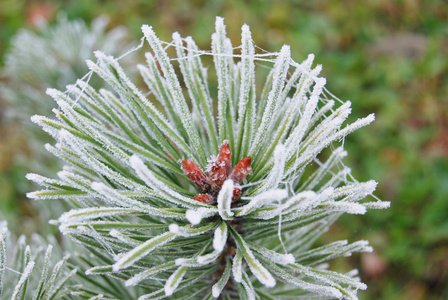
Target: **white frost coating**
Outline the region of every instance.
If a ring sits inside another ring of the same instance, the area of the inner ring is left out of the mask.
[[[215,215],[217,211],[216,209],[211,209],[203,207],[201,207],[197,209],[196,210],[192,209],[187,210],[185,215],[187,219],[191,224],[195,225],[199,224],[202,220],[204,218],[206,218]]]
[[[339,129],[343,122],[347,119],[351,112],[351,102],[347,101],[338,108],[329,116],[328,116],[321,122],[317,125],[303,143],[309,144],[309,141],[314,139],[318,136],[321,140],[329,134],[325,134],[325,133],[333,130],[339,130]],[[309,124],[307,131],[311,128],[312,124]],[[306,146],[301,145],[302,148]]]
[[[193,210],[187,210],[186,213],[186,217],[189,222],[194,225],[196,225],[200,223],[203,217],[204,212],[205,213],[203,208],[199,208],[201,209]]]
[[[216,250],[212,252],[201,256],[198,256],[197,258],[197,262],[202,265],[209,264],[215,262],[217,258],[221,255],[222,251],[216,251]]]
[[[281,50],[278,56],[274,66],[274,76],[271,90],[268,96],[268,100],[265,108],[263,114],[260,126],[258,128],[250,149],[250,156],[253,156],[259,149],[261,144],[263,144],[266,137],[266,131],[270,132],[269,131],[272,126],[274,126],[273,117],[278,109],[276,101],[281,95],[284,86],[288,68],[289,68],[291,59],[290,54],[290,46],[284,45]]]
[[[166,283],[164,287],[165,295],[168,296],[172,295],[182,280],[184,275],[188,269],[188,267],[184,267],[182,266],[177,269],[169,278]]]
[[[228,282],[228,281],[230,277],[231,265],[229,261],[227,261],[225,269],[221,277],[212,287],[212,294],[214,298],[218,298],[224,288]]]
[[[91,227],[89,226],[78,226],[75,228],[71,228],[66,225],[67,224],[63,224],[59,226],[59,230],[65,235],[71,235],[69,234],[79,235],[83,235],[91,237],[97,241],[95,242],[97,242],[109,252],[111,253],[113,252],[109,243],[108,239],[98,232]]]
[[[176,47],[177,56],[179,57],[180,68],[193,105],[193,116],[195,116],[195,111],[200,111],[200,117],[198,123],[206,124],[205,128],[211,144],[217,152],[217,141],[215,133],[216,129],[214,123],[213,115],[209,101],[210,97],[204,84],[200,78],[200,76],[196,70],[200,70],[202,66],[200,59],[196,57],[197,53],[197,47],[191,37],[184,39],[187,41],[188,57],[185,56],[183,41],[178,33],[176,31],[173,35],[173,41]]]
[[[354,269],[350,271],[345,274],[346,276],[350,277],[354,277],[359,275],[359,271],[356,269]],[[356,280],[359,280],[359,278],[356,278]]]
[[[109,266],[97,266],[86,270],[85,273],[85,275],[89,275],[110,274],[111,272],[111,267]]]
[[[27,280],[31,274],[32,271],[34,267],[35,263],[34,261],[30,261],[25,268],[16,286],[15,287],[11,297],[11,299],[17,299],[18,296]]]
[[[281,207],[283,213],[288,213],[294,210],[304,211],[314,207],[318,204],[320,199],[315,192],[311,191],[306,191],[298,194],[292,197],[285,202]]]
[[[0,237],[2,237],[6,234],[8,230],[7,226],[7,222],[5,221],[1,221],[0,224]]]
[[[179,258],[175,259],[175,264],[179,266],[190,263],[192,260],[193,259],[182,258]]]
[[[286,265],[291,264],[295,262],[295,259],[293,255],[289,253],[290,254],[282,254],[266,248],[257,245],[253,245],[252,249],[264,256],[273,262],[274,262],[281,265]]]
[[[61,99],[59,98],[64,96],[64,94],[62,92],[56,89],[52,88],[47,88],[46,90],[46,94],[56,100]]]
[[[376,188],[377,183],[375,181],[371,180],[371,181],[363,183],[350,184],[354,187],[349,192],[344,195],[346,196],[339,201],[350,202],[357,202],[362,199],[369,195],[372,195],[373,192]],[[334,194],[338,194],[338,189],[336,189]],[[339,172],[337,175],[340,176]]]
[[[266,269],[254,255],[249,246],[241,236],[235,232],[232,235],[237,243],[240,250],[242,252],[246,262],[253,275],[264,285],[267,287],[273,287],[276,285],[276,281],[269,271]]]
[[[252,200],[247,204],[241,207],[241,211],[237,213],[237,216],[243,216],[248,214],[263,206],[266,206],[273,203],[274,202],[279,201],[287,197],[289,193],[285,190],[277,189],[273,190],[270,190],[262,193],[250,199]]]
[[[246,292],[247,300],[255,300],[256,298],[255,291],[252,285],[250,280],[245,272],[243,274],[243,279],[241,283],[243,286]]]
[[[247,254],[250,258],[250,259],[254,261],[254,264],[248,264],[250,269],[253,274],[260,282],[261,283],[267,287],[270,288],[274,287],[276,285],[276,281],[269,271],[256,260],[251,251],[249,255],[249,253]]]
[[[56,180],[47,178],[38,174],[33,173],[29,173],[25,175],[26,179],[34,182],[40,185],[48,186],[50,184],[61,185],[61,182],[60,182]]]
[[[166,136],[181,149],[186,153],[193,155],[190,148],[174,127],[169,123],[161,112],[157,110],[153,104],[147,99],[129,79],[119,64],[116,59],[99,51],[94,51],[95,55],[98,59],[100,66],[90,61],[86,61],[89,68],[109,83],[114,90],[124,98],[128,98],[131,93],[132,97],[128,104],[134,111],[139,122],[145,127],[148,132],[154,136],[159,144],[167,151],[172,148],[167,141]],[[157,130],[161,130],[165,135],[160,135]],[[125,92],[124,90],[130,90],[130,93]],[[140,104],[135,103],[137,100]]]
[[[314,279],[319,282],[328,283],[332,283],[333,286],[337,285],[340,283],[349,285],[357,289],[365,290],[367,287],[366,285],[358,281],[356,281],[349,277],[339,273],[326,270],[318,270],[314,268],[309,267],[298,264],[294,264],[292,267],[294,271]],[[356,297],[352,299],[357,299]]]
[[[109,233],[112,237],[114,237],[123,242],[135,247],[141,244],[141,242],[137,242],[137,241],[132,239],[126,235],[115,229],[111,229]]]
[[[267,190],[277,188],[283,178],[285,165],[286,156],[285,154],[286,150],[285,145],[279,144],[275,147],[274,154],[274,165],[270,172],[268,176],[263,182],[260,188],[255,191],[254,194],[255,195],[259,194]]]
[[[125,186],[129,188],[135,188],[137,184],[132,180],[116,172],[93,156],[91,152],[86,149],[82,143],[72,134],[66,130],[63,129],[59,131],[59,135],[63,142],[67,143],[72,148],[75,153],[79,154],[82,160],[83,160],[83,164],[87,164],[89,167],[93,168],[96,172],[116,181]]]
[[[390,207],[391,203],[387,201],[379,201],[375,202],[371,202],[363,203],[363,204],[366,208],[367,209],[386,209]]]
[[[150,253],[150,252],[159,247],[164,245],[174,239],[175,235],[171,233],[167,232],[146,241],[142,244],[138,246],[124,255],[120,260],[113,265],[113,270],[116,271],[130,266],[134,263]]]
[[[107,186],[102,183],[98,183],[94,182],[91,186],[96,191],[103,196],[102,199],[113,206],[122,206],[131,210],[134,210],[134,214],[140,212],[151,215],[161,217],[165,217],[179,219],[186,219],[182,213],[177,213],[173,212],[168,209],[159,208],[153,207],[140,201],[135,200],[129,197],[125,196],[121,194],[116,190]],[[147,192],[144,194],[151,193],[153,192]]]
[[[241,56],[242,54],[241,63],[242,67],[241,72],[240,97],[238,105],[239,105],[238,112],[238,133],[242,134],[244,116],[246,112],[248,102],[250,101],[250,90],[252,87],[254,79],[254,72],[255,68],[254,61],[254,57],[255,51],[251,34],[250,30],[248,25],[244,24],[242,27],[242,45]]]
[[[341,299],[343,296],[342,292],[334,287],[324,285],[320,285],[308,282],[293,276],[276,265],[272,264],[271,269],[277,276],[283,279],[283,280],[296,286],[303,290],[322,295],[333,297],[339,299]]]
[[[367,195],[371,195],[376,188],[377,184],[374,180],[371,180],[366,182],[354,183],[334,189],[334,191],[326,193],[328,200],[333,200],[338,199],[344,196],[347,196],[341,200],[352,202],[359,200],[367,196]]]
[[[132,167],[136,172],[139,177],[152,189],[159,194],[164,195],[167,200],[175,204],[188,208],[196,208],[200,206],[209,206],[202,203],[186,197],[180,194],[173,190],[173,189],[156,178],[153,173],[149,170],[142,160],[136,155],[132,155],[130,159],[130,163]]]
[[[319,101],[319,96],[322,92],[323,87],[326,83],[326,79],[322,78],[317,78],[310,98],[306,104],[305,109],[302,115],[298,124],[292,133],[291,133],[286,142],[285,145],[287,149],[287,161],[297,148],[297,144],[301,141],[310,121]]]
[[[174,124],[175,113],[173,112],[173,108],[169,102],[165,97],[168,93],[165,82],[162,77],[155,65],[155,61],[154,58],[150,52],[146,52],[145,55],[149,68],[140,64],[137,65],[138,70],[139,70],[142,77],[152,93],[154,94],[156,98],[163,106],[168,115],[169,120]],[[161,82],[158,84],[157,78]]]
[[[221,293],[222,289],[221,291],[217,286],[216,288],[215,284],[212,288],[212,295],[214,298],[218,298]]]
[[[333,167],[338,163],[345,157],[346,157],[348,152],[344,151],[343,147],[338,147],[340,148],[335,149],[327,160],[323,165],[320,165],[319,169],[312,174],[303,184],[300,190],[310,190],[314,188],[330,170]]]
[[[361,249],[361,251],[370,252],[374,251],[372,250],[374,249],[370,246],[369,245],[369,241],[365,240],[360,240],[351,244],[354,245],[355,245]]]
[[[321,130],[317,131],[317,128],[312,132],[310,137],[307,138],[307,144],[303,146],[304,148],[302,153],[298,157],[293,165],[289,166],[288,170],[284,172],[288,175],[288,174],[292,172],[296,172],[299,170],[319,154],[323,149],[327,147],[333,142],[337,140],[334,132],[338,130],[340,126],[343,122],[344,118],[340,116],[336,116],[335,118],[328,122],[328,125],[324,127],[320,127]]]
[[[337,140],[342,138],[346,136],[354,131],[371,123],[375,120],[375,114],[371,114],[364,118],[359,118],[358,120],[351,124],[346,126],[346,127],[341,130],[337,132],[332,136],[332,140]]]
[[[196,258],[179,258],[175,260],[175,264],[178,266],[196,267],[199,267],[204,265],[204,263],[199,263]]]
[[[181,235],[178,233],[180,233],[180,229],[179,231],[180,227],[176,224],[170,224],[169,226],[169,230],[172,234],[173,233],[177,235]]]
[[[223,251],[225,245],[227,241],[228,233],[228,231],[227,226],[225,222],[222,222],[220,226],[215,230],[214,235],[213,243],[213,247],[215,250],[220,252]]]
[[[214,228],[218,225],[219,221],[214,221],[216,222],[211,222],[201,227],[193,227],[190,225],[188,225],[180,227],[179,225],[175,224],[170,224],[169,227],[169,231],[172,233],[178,235],[176,236],[191,237],[201,235],[209,231]]]
[[[168,56],[164,50],[159,40],[150,26],[144,24],[141,28],[146,39],[153,50],[154,54],[158,61],[165,77],[167,86],[171,92],[171,96],[174,103],[183,126],[188,134],[188,137],[203,164],[206,160],[206,157],[197,129],[194,127],[192,117],[185,99],[179,81],[171,64]]]
[[[171,269],[176,267],[171,264],[172,263],[164,263],[166,264],[156,266],[145,270],[139,273],[138,273],[126,281],[125,280],[125,285],[128,286],[134,286],[138,284],[140,282],[151,276],[153,276],[161,272]]]
[[[241,283],[242,279],[242,260],[243,256],[240,250],[238,248],[236,251],[236,254],[233,259],[232,270],[233,279],[237,282]]]
[[[204,67],[199,56],[197,55],[200,51],[194,41],[191,37],[188,37],[184,40],[187,42],[188,54],[188,62],[190,71],[195,79],[195,84],[199,85],[198,90],[200,96],[198,97],[201,116],[204,124],[206,124],[206,130],[209,138],[210,144],[215,151],[218,152],[218,138],[216,134],[217,131],[215,121],[213,110],[213,101],[210,95],[208,86],[207,71]],[[198,72],[195,75],[194,72]]]
[[[335,101],[334,100],[330,100],[321,108],[316,112],[310,121],[309,126],[309,128],[311,128],[322,118],[327,118],[325,115],[326,113],[332,109],[335,103]]]
[[[334,201],[336,202],[332,202],[321,204],[327,206],[331,209],[332,209],[336,211],[342,211],[351,214],[365,214],[367,210],[366,209],[362,204],[356,203],[345,202],[339,201]]]
[[[45,253],[44,263],[42,268],[41,275],[41,279],[40,279],[38,287],[42,287],[43,286],[46,279],[49,266],[50,262],[51,254],[52,254],[53,246],[49,244]],[[38,297],[33,297],[33,300],[36,300],[37,298]],[[0,275],[0,277],[0,283],[2,280]],[[0,288],[0,295],[1,293],[1,286]]]
[[[306,100],[305,94],[307,93],[309,86],[319,73],[322,68],[319,64],[314,70],[310,70],[311,65],[315,56],[311,53],[306,61],[301,64],[296,66],[297,68],[293,75],[292,74],[282,93],[284,93],[280,99],[287,98],[287,95],[293,84],[297,84],[297,88],[292,99],[286,100],[281,106],[284,108],[280,108],[277,113],[277,118],[282,120],[282,125],[278,127],[277,131],[271,140],[276,140],[283,141],[288,134],[290,130],[294,130],[293,124],[296,122],[298,115],[302,115],[302,111]],[[299,82],[294,81],[294,77],[301,74]],[[323,109],[320,109],[315,116],[316,118]],[[273,164],[273,160],[269,160],[269,167]]]
[[[332,243],[316,248],[305,251],[298,255],[297,259],[299,262],[305,260],[309,259],[314,257],[321,256],[343,250],[346,245],[348,244],[348,240],[343,240],[339,241],[333,242]],[[314,268],[321,269],[328,269],[329,265],[325,266],[317,266]]]
[[[218,83],[218,128],[220,140],[224,140],[226,137],[226,125],[233,125],[226,123],[226,110],[228,104],[232,108],[232,98],[230,94],[231,86],[230,88],[229,61],[227,55],[231,54],[226,46],[226,32],[224,23],[222,17],[216,17],[215,26],[215,32],[212,36],[212,50]]]
[[[233,218],[234,213],[231,211],[231,207],[233,194],[234,185],[233,180],[229,179],[224,182],[224,183],[218,195],[217,200],[218,211],[221,217],[225,220],[232,220]]]
[[[90,207],[92,208],[73,209],[69,211],[62,214],[58,220],[61,223],[65,223],[76,222],[94,219],[96,218],[117,216],[118,215],[129,215],[138,212],[138,210],[135,210],[126,208],[104,207]]]
[[[46,117],[39,115],[34,115],[30,117],[30,120],[34,123],[40,125],[41,125],[43,120],[47,118]]]
[[[43,130],[49,134],[49,135],[57,140],[58,133],[58,129],[55,128],[47,124],[49,123],[55,125],[61,126],[62,124],[55,120],[50,119],[44,116],[35,115],[31,117],[31,121],[36,124],[42,127]]]
[[[99,143],[101,143],[102,147],[106,149],[112,153],[114,157],[118,158],[123,165],[128,165],[129,155],[123,151],[123,150],[116,146],[102,133],[108,130],[104,126],[99,129],[95,129],[92,125],[96,125],[86,118],[75,112],[71,106],[66,102],[59,99],[57,102],[59,106],[64,112],[67,117],[74,123],[79,125],[81,131],[85,132]]]

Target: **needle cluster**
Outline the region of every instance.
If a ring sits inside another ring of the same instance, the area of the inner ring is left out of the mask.
[[[151,27],[143,26],[144,41],[151,47],[145,54],[147,63],[137,66],[145,87],[138,86],[131,81],[117,58],[95,51],[96,61],[87,61],[88,68],[111,88],[96,90],[80,79],[65,92],[51,89],[47,92],[58,104],[54,119],[36,115],[32,119],[55,139],[55,144],[46,145],[47,150],[67,163],[55,180],[31,173],[27,177],[45,188],[27,195],[36,200],[63,199],[73,206],[52,223],[59,224],[60,231],[82,245],[95,259],[86,274],[92,279],[107,277],[132,290],[139,299],[299,299],[312,297],[357,299],[357,290],[366,288],[354,271],[344,274],[328,270],[328,261],[334,258],[372,250],[367,241],[349,242],[343,240],[320,246],[314,243],[342,213],[363,214],[370,208],[386,208],[389,204],[371,196],[377,186],[375,181],[357,182],[342,161],[347,154],[338,144],[346,135],[374,121],[373,114],[344,126],[351,111],[349,102],[340,101],[325,91],[325,79],[319,76],[322,66],[313,67],[313,54],[300,64],[292,59],[289,46],[284,45],[278,53],[257,53],[248,25],[242,26],[241,46],[233,47],[226,33],[223,18],[217,18],[210,51],[199,50],[191,37],[183,38],[175,32],[171,44],[160,41]],[[104,298],[119,298],[111,288],[104,291]],[[216,83],[208,79],[209,70],[215,75]],[[214,62],[207,66],[203,64],[207,56]],[[168,55],[168,49],[174,49],[175,55]],[[210,87],[217,85],[216,96]]]

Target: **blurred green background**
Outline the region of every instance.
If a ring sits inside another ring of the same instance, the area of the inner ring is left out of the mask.
[[[35,29],[36,17],[42,16],[52,23],[59,11],[65,12],[69,19],[81,18],[89,24],[95,17],[104,14],[111,18],[110,28],[124,24],[129,30],[129,40],[138,40],[141,36],[140,28],[142,24],[152,25],[162,40],[171,40],[172,31],[179,31],[183,36],[192,35],[201,49],[210,49],[210,39],[216,15],[224,17],[228,34],[235,45],[239,45],[240,29],[244,23],[250,25],[255,43],[263,49],[276,52],[285,43],[291,45],[293,59],[303,61],[310,52],[316,55],[316,62],[323,65],[322,75],[328,79],[327,88],[340,99],[353,101],[352,121],[374,111],[377,118],[374,124],[351,135],[344,144],[349,153],[346,164],[352,168],[354,176],[360,181],[374,179],[379,182],[376,196],[393,203],[388,211],[369,211],[366,216],[344,216],[325,237],[333,241],[337,239],[368,239],[376,251],[372,254],[359,255],[335,262],[335,269],[348,270],[359,267],[362,280],[368,284],[368,290],[359,293],[360,299],[448,299],[448,11],[448,3],[442,0],[308,1],[291,0],[287,1],[150,1],[102,1],[88,0],[43,1],[1,0],[0,5],[0,67],[4,65],[11,38],[21,28]],[[4,98],[0,97],[0,216],[21,223],[37,218],[35,208],[26,201],[24,194],[29,187],[23,177],[29,171],[27,164],[16,162],[28,154],[19,126],[6,120]]]

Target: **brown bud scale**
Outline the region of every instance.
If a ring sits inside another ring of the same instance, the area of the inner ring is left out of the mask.
[[[226,171],[226,176],[229,176],[232,168],[231,157],[232,153],[231,153],[229,145],[227,141],[225,142],[224,142],[219,151],[218,160],[219,163],[224,165],[224,167]]]
[[[216,205],[216,198],[220,191],[225,181],[230,176],[235,185],[233,190],[232,201],[233,202],[237,201],[242,195],[242,190],[239,184],[246,179],[247,175],[252,171],[251,166],[251,157],[246,157],[238,162],[232,172],[232,167],[231,158],[232,154],[228,143],[226,140],[220,148],[218,156],[210,161],[207,168],[208,176],[204,173],[204,171],[191,160],[182,160],[182,169],[187,176],[196,186],[202,193],[195,196],[194,200],[211,205]]]
[[[230,177],[235,183],[239,183],[243,181],[252,170],[251,167],[251,157],[245,157],[237,163],[237,164],[234,168]]]
[[[217,195],[221,189],[223,184],[227,178],[225,166],[224,164],[219,162],[220,161],[214,161],[216,162],[212,162],[210,166],[209,177],[211,185],[211,191],[212,195]]]
[[[192,181],[201,192],[207,192],[210,188],[210,184],[209,180],[206,175],[199,166],[196,165],[193,161],[189,160],[182,160],[182,169],[189,179],[191,181]]]
[[[215,200],[211,195],[207,194],[197,194],[193,199],[200,202],[208,204],[214,204]]]
[[[235,186],[233,190],[232,202],[234,202],[240,198],[242,193],[242,191],[240,187],[239,186]]]

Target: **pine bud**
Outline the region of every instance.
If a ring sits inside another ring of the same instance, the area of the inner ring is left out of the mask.
[[[207,192],[210,188],[210,183],[207,177],[200,167],[196,165],[193,161],[189,160],[182,160],[182,169],[185,174],[190,179],[188,180],[192,181],[201,192]]]
[[[200,202],[208,204],[214,204],[216,201],[211,195],[207,194],[197,194],[193,199]]]
[[[233,170],[232,175],[231,173],[231,178],[235,183],[239,183],[243,181],[252,170],[251,167],[251,157],[246,157],[239,161]]]

